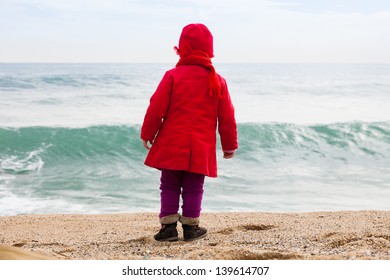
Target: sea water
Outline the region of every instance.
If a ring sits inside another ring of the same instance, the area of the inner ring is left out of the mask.
[[[217,71],[226,78],[236,110],[240,146],[234,159],[224,160],[218,144],[219,177],[206,179],[203,211],[265,211],[280,212],[303,211],[363,210],[367,209],[390,210],[390,64],[216,64]],[[166,70],[174,66],[169,64],[0,64],[0,215],[51,213],[105,213],[159,211],[159,172],[142,164],[147,153],[139,138],[140,127],[150,98]]]

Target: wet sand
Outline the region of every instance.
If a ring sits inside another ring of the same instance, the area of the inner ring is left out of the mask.
[[[201,225],[209,230],[206,238],[190,242],[183,241],[181,227],[179,223],[179,242],[157,242],[152,238],[159,228],[157,213],[145,213],[94,215],[25,215],[0,217],[0,247],[0,259],[18,258],[6,254],[5,248],[10,246],[20,252],[26,252],[43,258],[100,260],[107,259],[155,259],[246,260],[279,259],[361,259],[390,260],[390,211],[348,211],[344,212],[284,213],[204,213],[201,217]]]

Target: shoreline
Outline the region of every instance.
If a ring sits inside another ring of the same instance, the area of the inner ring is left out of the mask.
[[[208,236],[202,239],[190,242],[183,241],[181,225],[178,223],[179,242],[157,242],[152,237],[159,229],[157,213],[101,214],[59,214],[0,216],[0,246],[10,246],[51,259],[122,260],[162,260],[166,259],[191,260],[254,260],[273,259],[284,260],[289,259],[304,260],[353,259],[376,260],[390,260],[390,211],[339,211],[335,212],[275,213],[255,212],[238,212],[202,213],[200,224],[208,229]],[[3,254],[0,249],[0,260]]]

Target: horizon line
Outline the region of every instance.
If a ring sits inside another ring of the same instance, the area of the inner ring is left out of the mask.
[[[0,61],[0,64],[175,64],[178,62],[121,62],[99,61],[77,61],[79,62],[73,61],[16,61],[10,62]],[[390,64],[390,62],[320,62],[322,61],[316,62],[227,62],[229,61],[223,62],[224,61],[216,62],[214,60],[213,64],[372,64],[378,64],[383,65]]]

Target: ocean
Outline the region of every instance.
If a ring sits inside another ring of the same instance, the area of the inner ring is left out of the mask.
[[[282,212],[357,210],[390,210],[390,64],[215,64],[217,71],[226,78],[236,110],[240,146],[234,159],[224,160],[218,145],[219,177],[206,179],[203,210],[209,212],[251,211]],[[25,214],[159,212],[159,172],[142,164],[147,153],[139,139],[139,131],[149,100],[165,71],[174,66],[170,64],[0,64],[0,216]]]

